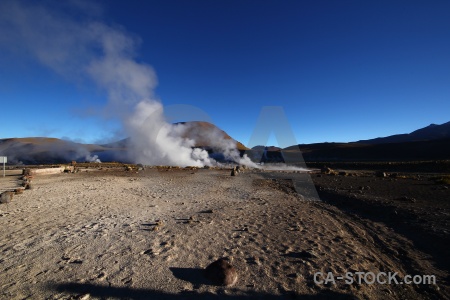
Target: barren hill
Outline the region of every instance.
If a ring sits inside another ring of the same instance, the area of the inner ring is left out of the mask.
[[[0,139],[0,155],[7,156],[10,163],[38,164],[53,163],[63,163],[73,161],[94,161],[98,158],[102,161],[126,161],[126,148],[128,143],[128,139],[124,139],[113,143],[99,145],[95,144],[83,144],[56,138],[44,137],[29,137],[25,138],[10,138]],[[248,149],[241,143],[230,137],[227,133],[211,123],[205,122],[184,122],[187,126],[183,137],[195,140],[196,142],[195,147],[200,147],[209,149],[213,149],[212,140],[210,137],[214,136],[216,140],[230,140],[236,143],[237,149],[242,151]]]

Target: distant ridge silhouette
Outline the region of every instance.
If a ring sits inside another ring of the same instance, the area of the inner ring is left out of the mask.
[[[428,126],[414,131],[408,134],[399,134],[385,137],[373,138],[375,139],[362,140],[356,141],[359,143],[371,144],[394,143],[406,142],[423,141],[428,141],[433,140],[450,138],[450,122],[448,122],[440,125],[432,124]]]
[[[433,124],[407,134],[401,134],[378,138],[347,143],[321,143],[293,145],[283,149],[273,146],[255,146],[251,150],[236,140],[237,147],[241,153],[245,153],[256,162],[284,162],[284,157],[300,150],[306,162],[347,161],[405,161],[428,160],[450,160],[450,122],[439,125]],[[10,138],[0,139],[0,156],[8,156],[8,163],[41,164],[65,163],[75,160],[80,162],[89,160],[96,156],[103,162],[117,161],[122,162],[128,162],[127,154],[128,138],[108,144],[86,144],[48,137],[30,137],[28,138]],[[195,146],[207,149],[210,154],[214,154],[214,149],[209,145],[207,136],[213,131],[217,134],[222,135],[224,139],[233,139],[224,131],[209,122],[188,122],[190,126],[184,135],[197,141]]]

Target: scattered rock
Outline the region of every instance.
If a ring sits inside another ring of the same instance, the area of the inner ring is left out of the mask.
[[[408,202],[415,203],[417,200],[415,198],[406,196],[401,196],[403,197],[399,197],[395,199],[398,200]]]
[[[338,172],[332,169],[327,167],[323,167],[321,170],[322,175],[323,174],[334,175],[340,174]]]
[[[304,251],[298,252],[292,252],[287,254],[286,256],[297,258],[308,259],[312,259],[317,258],[317,256],[314,252],[310,251],[302,250]]]
[[[0,203],[10,203],[14,195],[14,192],[8,191],[3,192],[0,196]]]
[[[236,283],[238,277],[236,269],[224,258],[221,258],[216,261],[210,264],[205,270],[205,277],[210,280],[215,284],[225,286],[230,286]]]
[[[23,193],[24,189],[25,188],[16,188],[14,192],[15,192],[16,195],[21,194]]]
[[[233,168],[231,172],[231,176],[237,176],[237,173],[235,169]]]
[[[358,190],[359,189],[361,191],[366,190],[370,190],[370,186],[359,186]]]
[[[321,173],[324,174],[329,174],[334,171],[332,169],[327,167],[323,167],[321,170]]]
[[[385,172],[381,171],[377,171],[375,174],[376,177],[383,178],[387,177],[387,174]]]
[[[74,264],[82,264],[83,262],[83,260],[79,259],[72,259],[74,260],[69,260],[69,263]]]

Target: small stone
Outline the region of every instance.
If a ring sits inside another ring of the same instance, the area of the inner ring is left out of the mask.
[[[70,260],[69,263],[76,264],[81,264],[84,262],[80,259],[73,259],[75,260]]]
[[[321,173],[324,174],[330,174],[334,172],[332,169],[327,167],[323,167],[321,170]]]
[[[14,192],[8,191],[4,192],[0,195],[0,203],[10,203],[14,195]]]
[[[399,200],[407,202],[415,203],[416,201],[416,199],[412,197],[404,196],[400,197],[395,199],[398,200]]]
[[[388,176],[387,175],[386,173],[382,171],[379,171],[375,173],[375,176],[380,178],[384,178]]]

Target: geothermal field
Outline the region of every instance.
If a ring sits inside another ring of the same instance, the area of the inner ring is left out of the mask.
[[[86,164],[55,174],[32,171],[23,176],[21,168],[6,170],[6,177],[0,179],[0,190],[17,191],[10,202],[0,204],[0,269],[1,299],[293,299],[299,298],[368,299],[419,299],[444,298],[449,295],[448,226],[448,185],[438,185],[429,177],[412,173],[378,174],[372,171],[339,171],[331,169],[305,171],[252,169],[247,168],[231,177],[232,167],[188,168],[168,167],[139,167],[135,165]],[[358,283],[356,274],[352,283],[337,279],[325,282],[329,271],[336,277],[351,272],[396,273],[399,282],[407,275],[433,275],[436,282],[432,284]],[[238,278],[232,286],[222,286],[205,275],[205,267],[220,258],[225,258],[235,269]],[[28,189],[19,188],[24,181],[30,185]]]
[[[200,1],[0,0],[0,88],[2,130],[0,140],[0,299],[394,299],[450,299],[450,91],[448,81],[450,74],[450,1],[350,1]]]

